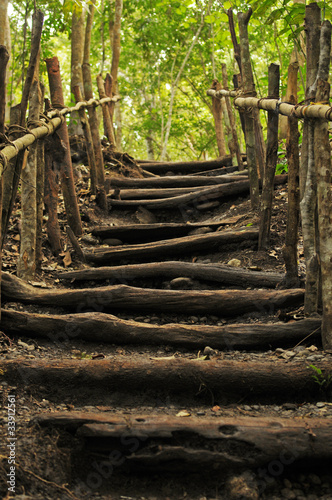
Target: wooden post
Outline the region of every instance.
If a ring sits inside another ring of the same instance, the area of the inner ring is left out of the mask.
[[[306,283],[305,306],[305,314],[309,315],[317,312],[319,283],[319,268],[317,252],[317,195],[316,197],[317,185],[314,151],[314,124],[309,120],[305,119],[304,123],[300,171],[300,205],[304,246],[304,251],[306,266]],[[306,38],[307,61],[306,99],[308,103],[314,101],[316,96],[316,80],[318,68],[321,18],[321,10],[315,2],[306,6],[305,22]]]
[[[286,145],[288,169],[288,203],[287,220],[285,244],[283,248],[283,255],[286,269],[285,284],[287,288],[297,286],[299,286],[297,254],[298,231],[299,219],[299,202],[300,198],[299,187],[299,143],[298,118],[291,116],[288,119],[287,141]],[[288,73],[288,85],[287,102],[293,104],[297,104],[297,79],[299,64],[296,62],[289,64]]]
[[[223,126],[222,110],[221,99],[212,96],[212,112],[214,120],[216,136],[219,155],[221,157],[226,157],[226,150],[224,133]],[[221,89],[222,87],[220,83],[216,78],[212,83],[211,88],[212,89],[217,91]]]
[[[268,115],[267,146],[265,174],[263,182],[263,187],[261,201],[261,212],[258,250],[268,249],[270,238],[270,228],[272,207],[274,187],[274,180],[277,161],[278,149],[278,128],[279,114],[269,110]],[[268,78],[268,95],[278,100],[279,96],[280,70],[279,65],[273,64],[269,65]]]
[[[86,115],[86,110],[82,107],[78,112],[83,130],[85,139],[86,149],[88,160],[90,172],[90,190],[92,194],[96,195],[96,162],[94,153],[92,136],[89,122]],[[73,89],[75,101],[78,102],[82,102],[83,99],[80,88],[79,86],[75,86]]]
[[[37,215],[36,234],[36,270],[39,271],[41,270],[43,255],[42,249],[43,235],[42,231],[43,227],[44,194],[45,172],[44,142],[44,141],[38,139],[37,144],[36,160],[37,166],[36,193],[36,200],[37,206],[36,211]],[[44,85],[40,80],[39,85],[39,105],[41,111],[43,109],[44,97]]]
[[[114,132],[113,125],[112,117],[110,113],[110,109],[107,103],[103,103],[102,107],[104,126],[110,144],[113,150],[116,148],[116,144]],[[101,74],[97,74],[97,85],[100,99],[107,97],[105,90],[104,83],[103,79]]]
[[[77,236],[82,234],[82,228],[78,204],[76,196],[70,152],[70,148],[68,132],[66,122],[64,122],[58,130],[57,134],[64,145],[66,149],[62,164],[61,165],[61,185],[63,193],[68,224]],[[59,63],[57,56],[46,60],[51,96],[51,103],[54,108],[64,108],[64,102]]]
[[[250,193],[251,205],[253,209],[257,209],[259,206],[259,189],[258,176],[256,162],[256,149],[255,138],[254,119],[252,110],[245,111],[245,133],[247,160],[250,183]],[[248,31],[248,24],[253,10],[250,7],[247,13],[238,12],[239,31],[241,50],[242,74],[243,91],[247,95],[255,96],[256,94],[250,58]]]
[[[322,299],[323,310],[322,331],[322,340],[324,349],[332,349],[332,264],[331,260],[332,248],[332,228],[331,224],[332,210],[331,175],[332,175],[331,156],[331,149],[329,139],[328,122],[324,119],[322,120],[315,120],[314,128],[315,160],[317,179],[318,225],[319,223],[319,258],[321,273]],[[318,74],[317,79],[316,102],[329,102],[330,86],[328,82],[329,74],[331,46],[331,23],[325,20],[321,28],[320,41],[320,53]]]
[[[237,164],[240,171],[244,170],[241,152],[237,133],[236,128],[235,119],[230,99],[229,97],[225,97],[225,101],[229,118],[232,136],[232,142],[228,144],[231,151],[232,157],[234,153],[237,160]],[[226,64],[222,64],[222,68],[223,86],[225,90],[229,89],[228,85],[227,72]]]

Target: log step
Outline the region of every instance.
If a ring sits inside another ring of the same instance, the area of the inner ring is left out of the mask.
[[[158,325],[142,323],[130,320],[124,320],[112,315],[95,312],[63,315],[37,314],[7,310],[2,310],[1,322],[3,330],[8,334],[18,334],[36,338],[48,338],[57,343],[70,339],[83,340],[90,342],[102,342],[120,345],[156,345],[185,346],[190,348],[203,350],[207,346],[211,346],[215,349],[239,349],[246,350],[295,346],[310,335],[311,341],[319,341],[321,320],[307,319],[292,323],[242,324],[235,324],[224,326],[209,326],[177,324]]]
[[[192,231],[204,227],[209,227],[212,232],[223,226],[227,225],[236,224],[241,218],[241,216],[232,216],[216,222],[188,223],[164,223],[142,224],[137,224],[114,226],[100,226],[96,227],[92,230],[92,234],[103,239],[110,238],[114,238],[119,239],[125,243],[139,243],[179,237],[186,236]]]
[[[322,418],[300,419],[293,418],[235,417],[199,418],[195,417],[179,418],[172,416],[157,416],[142,414],[136,416],[77,412],[58,412],[35,416],[29,423],[45,427],[54,427],[60,430],[69,431],[77,437],[83,438],[85,443],[85,452],[94,452],[106,454],[118,460],[117,466],[126,465],[138,465],[151,469],[160,468],[173,471],[186,469],[212,467],[221,471],[257,468],[268,463],[292,464],[299,460],[328,460],[332,458],[332,445],[331,420]],[[111,455],[114,449],[122,451],[117,456]],[[111,460],[108,467],[112,467]]]
[[[213,160],[201,161],[194,161],[172,162],[165,162],[145,163],[141,165],[146,171],[151,172],[155,174],[164,174],[170,171],[175,173],[179,172],[186,173],[190,173],[197,172],[205,170],[210,170],[225,167],[230,167],[238,171],[238,167],[232,167],[232,159],[229,155],[228,157]]]
[[[146,189],[148,188],[153,189],[163,188],[198,187],[202,187],[210,185],[225,184],[225,183],[245,180],[249,177],[246,175],[238,176],[230,175],[208,176],[199,176],[169,176],[139,179],[133,178],[111,178],[106,180],[106,187],[111,189],[115,187],[123,188]]]
[[[162,262],[94,268],[81,270],[60,272],[57,276],[61,279],[66,280],[84,281],[89,280],[102,280],[111,279],[114,284],[117,280],[121,283],[139,278],[165,278],[170,279],[180,277],[186,277],[205,282],[213,282],[231,285],[234,289],[238,286],[243,287],[253,286],[257,288],[275,288],[283,279],[284,275],[279,273],[266,272],[256,271],[219,264],[204,264],[188,262],[174,261]]]
[[[309,368],[309,361],[301,360],[288,362],[284,360],[254,360],[246,362],[226,359],[203,360],[199,358],[191,359],[174,357],[149,359],[146,355],[135,354],[135,358],[130,359],[122,354],[110,359],[85,360],[43,360],[20,358],[12,360],[0,360],[2,379],[11,384],[28,386],[31,391],[38,391],[41,385],[55,398],[64,394],[72,399],[73,405],[83,397],[84,404],[93,401],[103,401],[103,404],[112,404],[124,395],[133,395],[132,404],[139,400],[142,405],[161,397],[182,405],[192,404],[196,401],[204,401],[211,405],[211,395],[213,401],[217,401],[220,405],[239,402],[281,403],[289,401],[293,403],[311,400],[321,400],[322,394],[313,376],[315,372]],[[319,361],[319,366],[325,379],[332,375],[331,359]]]
[[[281,308],[303,305],[304,295],[304,290],[300,289],[266,291],[262,290],[229,290],[215,291],[208,290],[200,291],[166,290],[142,288],[119,285],[75,290],[67,289],[38,289],[26,283],[22,280],[7,273],[3,273],[1,287],[4,300],[43,305],[51,307],[55,305],[61,307],[82,312],[89,311],[112,311],[120,309],[142,311],[177,312],[186,314],[207,313],[215,314],[219,316],[237,316],[254,311],[271,313]]]
[[[216,250],[220,251],[223,246],[236,243],[250,246],[255,245],[258,240],[258,231],[255,229],[240,229],[234,231],[226,230],[222,232],[209,233],[204,235],[190,236],[176,238],[143,244],[139,244],[130,246],[120,246],[109,248],[98,248],[84,252],[85,259],[90,262],[96,265],[104,265],[110,264],[124,260],[140,260],[147,261],[158,258],[168,257],[171,255],[182,255],[187,254],[191,255],[197,252],[212,252]]]

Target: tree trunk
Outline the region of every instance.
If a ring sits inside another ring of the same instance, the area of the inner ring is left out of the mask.
[[[85,143],[90,172],[90,188],[91,194],[96,195],[96,162],[94,153],[92,136],[89,122],[87,118],[86,111],[85,109],[81,108],[78,112],[81,122],[85,139]],[[83,99],[80,88],[79,86],[74,86],[74,95],[76,103],[84,101]]]
[[[74,94],[74,89],[77,85],[83,93],[83,84],[82,65],[83,59],[84,37],[84,21],[85,15],[84,8],[75,4],[72,11],[71,36],[71,94]],[[70,122],[68,126],[70,135],[84,135],[79,117],[79,113],[77,111],[70,114]]]
[[[72,330],[76,332],[75,339],[90,342],[108,343],[119,345],[158,345],[185,346],[192,349],[201,349],[208,345],[220,350],[229,349],[239,349],[243,350],[293,346],[302,341],[311,333],[311,341],[319,340],[321,320],[308,319],[289,323],[245,324],[235,324],[224,326],[219,326],[174,324],[160,325],[142,323],[131,320],[124,320],[109,314],[94,312],[58,315],[48,314],[34,314],[6,309],[2,311],[2,328],[8,334],[16,334],[36,338],[54,338],[58,332],[68,332]]]
[[[5,38],[6,26],[7,16],[8,0],[1,0],[0,5],[0,45],[5,45]]]
[[[121,24],[123,4],[123,0],[115,0],[114,22],[113,26],[112,35],[112,62],[111,66],[112,86],[112,97],[118,88],[118,71],[120,58],[121,44]],[[113,121],[114,107],[114,103],[111,103],[110,108],[112,121]]]
[[[145,163],[144,165],[144,169],[151,172],[155,174],[164,174],[170,171],[177,173],[181,172],[186,173],[198,172],[205,168],[210,170],[227,166],[231,166],[232,160],[230,156],[225,156],[227,157],[223,158],[212,160],[188,161],[178,162],[164,162],[166,161],[151,163],[153,162]]]
[[[226,149],[224,132],[223,125],[223,119],[221,99],[216,98],[212,96],[212,112],[214,120],[215,128],[219,157],[226,157]],[[222,87],[218,80],[214,80],[211,86],[212,89],[216,90],[220,90]]]
[[[327,120],[316,120],[314,127],[315,158],[317,181],[318,218],[319,230],[319,258],[321,273],[322,299],[323,307],[322,333],[323,349],[332,349],[332,264],[331,260],[332,244],[332,229],[331,225],[332,209],[331,177],[332,173],[331,158],[331,149],[329,139],[329,124]],[[320,53],[319,66],[317,78],[316,102],[322,102],[329,101],[330,89],[330,84],[328,83],[330,62],[331,44],[331,23],[325,20],[321,28],[320,43]]]
[[[99,125],[95,107],[94,106],[88,107],[89,121],[91,132],[96,165],[96,173],[97,195],[96,202],[102,210],[107,210],[107,202],[105,188],[104,165],[100,139],[99,132]],[[95,0],[93,0],[87,17],[84,48],[83,69],[84,95],[86,100],[93,99],[93,94],[92,81],[90,65],[90,53],[91,31],[93,22],[95,7]]]
[[[271,398],[278,403],[289,401],[294,402],[306,400],[313,395],[319,395],[317,384],[313,377],[313,371],[308,369],[308,364],[306,360],[293,363],[282,361],[253,361],[217,360],[203,361],[199,359],[185,359],[179,358],[150,360],[146,355],[142,360],[138,355],[129,360],[117,354],[116,359],[88,360],[77,360],[67,359],[61,362],[57,359],[51,361],[40,359],[29,360],[22,358],[0,361],[3,380],[16,385],[23,382],[32,389],[41,385],[49,390],[65,390],[66,398],[74,395],[85,386],[85,399],[92,401],[107,399],[115,393],[138,395],[143,394],[147,397],[146,387],[154,401],[162,394],[169,397],[174,401],[177,395],[180,403],[196,400],[199,393],[208,388],[201,397],[205,398],[211,406],[211,393],[218,400],[239,404],[240,400],[271,404]],[[52,339],[61,343],[68,341],[77,333],[56,332]],[[316,439],[308,434],[309,423],[304,435],[309,450],[315,445]],[[320,367],[325,375],[331,374],[330,361],[320,361]],[[324,438],[331,438],[330,420],[326,418],[327,428]],[[273,443],[281,430],[278,425],[274,430]],[[250,447],[246,456],[257,456]],[[227,433],[227,426],[222,433],[223,428],[219,424],[219,431],[223,435]],[[256,435],[261,435],[262,428],[259,422]],[[240,430],[235,428],[230,435],[234,437]],[[188,420],[177,418],[178,421]],[[301,424],[303,419],[297,419]]]
[[[123,283],[134,280],[138,278],[146,279],[163,277],[169,279],[185,276],[197,280],[204,282],[213,282],[226,284],[235,287],[245,287],[252,286],[258,288],[274,288],[281,282],[283,275],[269,272],[265,273],[261,271],[254,271],[218,264],[203,264],[188,262],[162,262],[108,267],[104,267],[96,269],[88,269],[76,271],[63,272],[58,275],[60,279],[80,281],[93,280],[103,280],[110,279],[114,284],[118,282]]]
[[[175,238],[171,240],[165,240],[143,244],[139,244],[131,246],[120,246],[107,249],[97,249],[85,253],[86,259],[98,265],[108,264],[126,259],[139,259],[145,261],[154,258],[166,257],[167,259],[171,255],[192,254],[198,251],[210,251],[216,247],[220,252],[222,246],[241,243],[246,241],[249,246],[255,246],[258,236],[257,230],[247,229],[245,230],[227,231],[195,236],[189,236],[181,238]]]
[[[109,107],[107,102],[102,105],[104,127],[108,139],[112,149],[116,149],[115,139],[112,118]],[[97,77],[97,85],[100,99],[107,97],[105,90],[104,83],[101,73]]]
[[[190,187],[201,187],[209,185],[225,184],[226,183],[247,180],[247,175],[234,175],[206,176],[193,175],[193,176],[186,175],[184,176],[179,175],[177,176],[172,176],[154,177],[141,179],[127,178],[112,178],[106,184],[110,190],[114,187],[140,189],[152,188],[157,189],[161,188]]]
[[[285,283],[286,287],[297,287],[299,283],[298,270],[298,261],[297,248],[298,236],[299,214],[299,201],[300,197],[299,188],[299,147],[298,143],[299,139],[298,122],[297,118],[290,116],[288,120],[287,142],[286,146],[288,169],[288,195],[287,222],[285,244],[283,248],[283,255],[286,270]],[[299,65],[296,62],[289,65],[288,72],[287,102],[293,104],[297,104],[297,77]]]
[[[267,146],[266,164],[261,201],[260,228],[258,250],[267,250],[270,242],[270,231],[272,207],[274,191],[274,181],[278,155],[278,122],[279,115],[269,110],[268,115]],[[269,76],[268,95],[276,99],[279,99],[280,70],[279,65],[273,64],[272,63],[269,67]]]
[[[317,200],[316,192],[317,188],[316,177],[314,151],[314,124],[309,120],[304,120],[300,170],[300,196],[301,200],[300,205],[304,246],[304,251],[306,266],[306,280],[305,313],[309,315],[317,312],[318,300],[319,266],[318,261],[316,244],[317,234],[316,220],[317,216],[316,210]],[[316,95],[316,80],[318,68],[319,58],[321,15],[321,10],[315,2],[306,6],[305,24],[307,49],[307,65],[306,98],[307,102],[314,102]]]
[[[44,15],[40,10],[36,10],[32,17],[31,47],[29,63],[23,89],[20,107],[20,114],[19,123],[22,127],[26,127],[26,113],[31,86],[35,72],[36,65],[38,60],[43,22]],[[15,163],[13,178],[13,183],[11,191],[11,196],[8,201],[8,205],[4,206],[5,212],[4,210],[5,217],[3,217],[2,232],[2,241],[5,238],[8,230],[9,221],[15,202],[23,165],[24,152],[17,155]]]
[[[36,266],[36,248],[37,226],[37,199],[36,194],[37,184],[37,141],[30,146],[26,165],[22,172],[22,183],[21,206],[22,210],[21,221],[21,229],[20,252],[17,267],[17,275],[21,278],[27,281],[35,278]],[[39,77],[39,68],[37,64],[36,68],[37,72],[31,90],[29,104],[29,121],[34,122],[38,122],[40,114]]]
[[[61,167],[61,185],[63,193],[67,219],[68,223],[76,235],[82,235],[82,228],[78,204],[76,196],[70,150],[68,131],[65,120],[57,132],[57,133],[65,148],[65,153]],[[55,108],[64,108],[64,102],[60,72],[59,62],[57,57],[46,59],[47,70],[48,72],[52,106]]]
[[[51,289],[37,289],[12,275],[3,272],[2,279],[2,294],[6,300],[39,305],[63,307],[70,310],[81,312],[94,310],[99,311],[129,310],[136,311],[180,312],[184,314],[209,313],[224,317],[231,317],[255,311],[263,313],[275,311],[281,308],[303,305],[304,293],[303,289],[281,290],[224,290],[220,291],[212,290],[190,291],[141,288],[122,285],[108,286],[75,290]]]
[[[245,113],[245,129],[247,161],[250,183],[250,196],[252,208],[256,210],[259,206],[259,192],[258,177],[256,161],[256,148],[255,139],[254,118],[252,110],[247,110]],[[252,12],[251,7],[246,14],[239,12],[238,14],[239,32],[241,49],[242,75],[243,90],[246,95],[256,96],[256,94],[251,65],[248,34],[248,25]]]
[[[240,171],[244,170],[241,152],[237,133],[236,129],[235,118],[233,112],[232,106],[229,97],[225,97],[225,101],[231,129],[232,137],[232,141],[229,146],[232,156],[235,155],[237,160],[237,165]],[[223,86],[225,90],[228,90],[228,84],[226,64],[222,64]]]

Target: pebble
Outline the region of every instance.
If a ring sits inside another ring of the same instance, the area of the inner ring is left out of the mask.
[[[108,238],[104,240],[103,239],[103,244],[106,244],[110,246],[116,246],[123,245],[123,242],[121,240],[114,238]]]
[[[241,261],[238,259],[231,259],[231,260],[227,262],[227,266],[228,265],[232,267],[240,267],[241,265]]]
[[[189,319],[193,322],[195,323],[199,321],[199,318],[195,316],[190,316]]]
[[[287,499],[290,500],[296,499],[296,495],[291,489],[287,488],[283,488],[281,491],[282,497]]]
[[[188,233],[189,236],[194,235],[207,234],[205,233],[212,232],[212,231],[211,227],[201,227],[193,230]]]
[[[308,478],[311,483],[315,485],[320,485],[321,483],[321,479],[315,474],[312,473],[308,475]]]
[[[327,405],[323,402],[317,402],[316,405],[318,408],[322,408],[326,406]]]

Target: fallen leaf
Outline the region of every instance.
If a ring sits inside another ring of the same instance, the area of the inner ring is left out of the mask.
[[[68,250],[65,254],[64,259],[63,257],[63,262],[65,267],[68,267],[72,262],[71,256],[69,251]]]
[[[216,412],[220,410],[221,409],[220,406],[216,405],[212,407],[212,411]]]
[[[186,410],[182,410],[176,414],[176,417],[188,417],[192,415]]]

